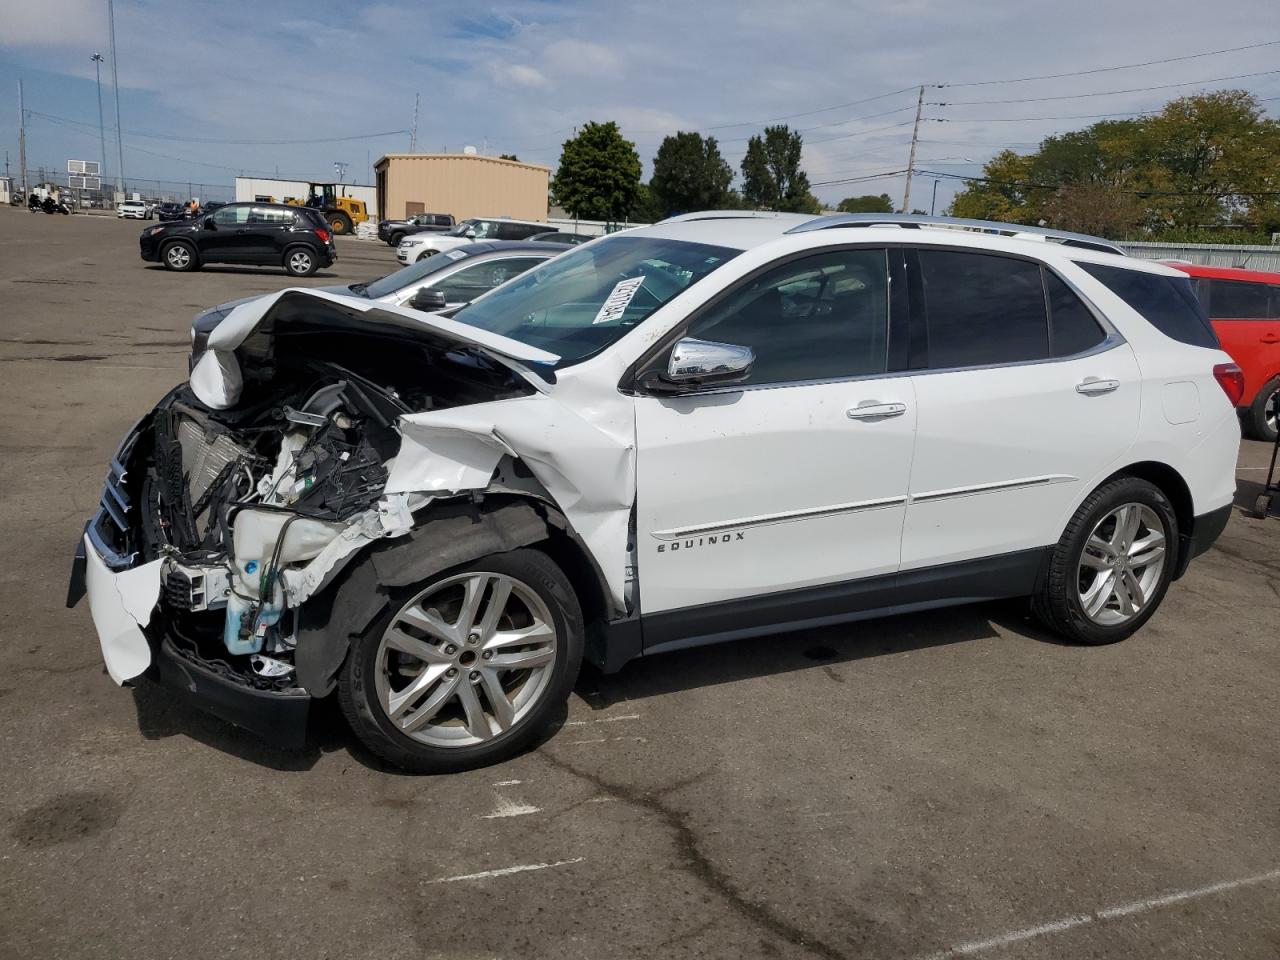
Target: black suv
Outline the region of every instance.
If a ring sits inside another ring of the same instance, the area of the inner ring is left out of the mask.
[[[144,261],[163,263],[171,271],[191,271],[206,263],[223,263],[282,266],[291,276],[309,276],[319,268],[329,266],[338,258],[329,225],[319,211],[284,204],[234,203],[220,206],[216,211],[191,219],[167,223],[145,229],[140,236],[140,254]]]
[[[164,222],[170,222],[186,218],[187,210],[186,205],[176,202],[166,202],[159,205],[156,209],[156,216],[159,221]]]
[[[424,232],[446,232],[453,229],[455,225],[454,217],[450,214],[428,213],[421,213],[405,219],[380,220],[377,227],[377,237],[395,248],[406,235]]]

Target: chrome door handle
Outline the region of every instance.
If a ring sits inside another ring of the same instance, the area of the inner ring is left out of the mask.
[[[1113,392],[1119,388],[1120,382],[1115,379],[1102,379],[1094,377],[1088,377],[1076,385],[1075,389],[1077,393],[1088,396],[1102,395]]]
[[[907,408],[906,404],[898,402],[882,403],[875,401],[864,401],[846,411],[849,418],[866,420],[890,418],[903,415]]]

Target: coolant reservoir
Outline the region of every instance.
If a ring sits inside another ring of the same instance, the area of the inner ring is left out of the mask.
[[[278,563],[280,567],[313,559],[345,528],[345,524],[311,519],[280,511],[268,511],[245,508],[236,514],[233,531],[234,557],[234,573],[239,591],[250,597],[259,598],[262,579],[273,556],[277,554],[277,545],[283,529],[284,541],[278,552]]]

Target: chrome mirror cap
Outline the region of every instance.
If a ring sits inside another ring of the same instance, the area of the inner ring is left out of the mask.
[[[751,347],[689,338],[684,338],[677,342],[671,352],[666,376],[669,381],[675,383],[728,383],[743,379],[748,375],[755,358]]]

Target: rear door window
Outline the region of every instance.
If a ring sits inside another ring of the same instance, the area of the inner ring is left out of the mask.
[[[1269,291],[1266,284],[1216,279],[1212,279],[1208,281],[1209,287],[1209,316],[1216,319],[1267,319],[1269,312]]]
[[[1083,262],[1077,262],[1082,269],[1096,279],[1164,334],[1177,341],[1199,347],[1218,348],[1218,340],[1186,276],[1170,277],[1127,268]]]
[[[981,253],[918,249],[921,303],[913,304],[913,311],[922,314],[926,325],[928,368],[943,369],[1036,361],[1049,358],[1049,326],[1040,266],[1035,262]]]

